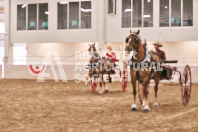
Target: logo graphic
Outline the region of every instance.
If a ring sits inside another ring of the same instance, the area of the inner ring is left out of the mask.
[[[47,66],[45,65],[28,65],[28,70],[31,75],[36,76],[40,75],[44,73],[45,73]]]

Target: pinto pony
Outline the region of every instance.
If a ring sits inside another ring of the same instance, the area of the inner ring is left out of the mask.
[[[127,45],[125,50],[129,52],[133,51],[137,53],[136,54],[135,57],[131,58],[130,61],[132,65],[130,65],[130,69],[131,81],[133,88],[134,101],[131,107],[131,111],[137,111],[136,96],[137,92],[136,87],[136,81],[137,79],[142,86],[140,91],[140,95],[142,100],[142,106],[143,112],[149,112],[150,110],[148,103],[149,87],[150,79],[154,79],[155,83],[154,89],[155,91],[155,99],[154,108],[157,108],[158,106],[157,98],[158,86],[160,80],[161,72],[161,71],[151,69],[152,64],[160,64],[161,60],[160,56],[157,54],[153,52],[148,52],[147,50],[146,44],[143,45],[141,40],[139,36],[140,30],[136,31],[138,32],[134,32],[130,31],[130,35],[126,38],[126,41]],[[138,69],[136,68],[137,69],[133,68],[144,63],[146,65],[143,70],[142,67]]]

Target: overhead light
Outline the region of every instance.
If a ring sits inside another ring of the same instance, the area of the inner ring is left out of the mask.
[[[20,7],[24,8],[28,5],[26,4],[25,4]]]
[[[50,13],[47,11],[45,11],[45,14],[48,15]]]
[[[92,10],[91,9],[87,9],[81,8],[81,11],[84,12],[91,12]]]
[[[150,18],[150,15],[143,15],[144,18]]]
[[[60,4],[67,4],[69,2],[67,1],[64,1],[60,2]]]
[[[131,9],[125,9],[125,12],[131,12],[133,10]]]
[[[165,6],[166,10],[168,7],[169,6]]]
[[[149,0],[147,0],[147,2],[152,2]]]

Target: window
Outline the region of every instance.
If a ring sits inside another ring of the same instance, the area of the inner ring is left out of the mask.
[[[29,4],[28,7],[28,30],[37,30],[37,4]]]
[[[153,0],[144,0],[144,13],[143,17],[144,23],[144,27],[153,27]]]
[[[56,29],[91,29],[92,25],[92,8],[91,1],[72,2],[63,1],[65,2],[58,2],[58,28]]]
[[[91,6],[91,2],[89,1],[85,1],[87,2],[81,2],[81,29],[90,29],[91,27],[91,12],[92,14]]]
[[[125,28],[130,28],[131,26],[131,13],[132,9],[131,8],[131,0],[122,0],[122,27]]]
[[[116,0],[108,0],[108,14],[113,15],[116,13]]]
[[[47,30],[48,28],[48,13],[49,15],[48,8],[48,4],[46,3],[42,4],[39,4],[39,29],[43,30]]]
[[[142,27],[142,1],[140,0],[133,0],[133,27]]]
[[[27,56],[27,50],[26,46],[27,48],[26,44],[14,44],[13,47],[13,64],[16,65],[26,65],[26,62],[27,58],[26,60]]]
[[[5,50],[4,46],[1,45],[1,42],[4,43],[4,42],[0,41],[0,65],[3,65],[4,61],[4,54]]]
[[[68,2],[62,2],[58,3],[58,29],[67,29],[67,8]]]
[[[72,29],[79,29],[79,2],[70,2],[69,5],[69,28]]]
[[[169,0],[160,0],[160,27],[169,27]]]
[[[171,0],[171,26],[181,26],[181,0]]]
[[[108,14],[113,14],[113,0],[108,0]]]
[[[5,33],[5,23],[0,23],[0,34],[3,33]]]
[[[123,28],[140,27],[153,27],[153,0],[122,0],[122,26]]]
[[[17,30],[26,30],[26,10],[27,4],[23,4],[25,5],[17,5]]]
[[[193,0],[160,0],[160,27],[167,27],[171,26],[174,27],[189,26],[193,26]],[[170,1],[170,6],[169,4]],[[183,16],[182,14],[183,11]],[[183,1],[183,5],[182,3]]]
[[[193,0],[183,0],[183,26],[193,26]]]
[[[47,3],[43,3],[41,4],[29,4],[17,5],[17,30],[47,30],[48,28],[48,13],[49,15],[48,9],[48,5]],[[26,10],[28,11],[27,18],[26,20]],[[37,18],[38,15],[38,20]],[[37,11],[38,9],[38,13]],[[27,28],[25,27],[27,26]],[[27,25],[26,24],[27,22]]]

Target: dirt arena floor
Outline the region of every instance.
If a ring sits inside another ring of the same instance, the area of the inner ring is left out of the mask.
[[[119,131],[124,132],[129,132],[144,131],[153,132],[157,131],[162,132],[184,132],[182,131],[191,132],[198,132],[198,84],[194,84],[193,87],[190,103],[187,108],[183,106],[181,98],[181,91],[179,86],[159,86],[159,108],[156,109],[152,108],[154,100],[154,92],[153,87],[150,87],[150,93],[149,97],[151,112],[149,113],[143,113],[138,102],[138,112],[133,112],[129,110],[133,100],[132,89],[130,82],[126,93],[121,91],[121,83],[117,82],[109,84],[110,89],[109,93],[99,96],[91,91],[90,86],[86,86],[82,83],[77,84],[73,81],[66,83],[56,83],[53,81],[47,81],[44,83],[38,83],[34,80],[0,80],[0,132],[21,132],[25,131],[44,132],[108,132],[115,132]]]

